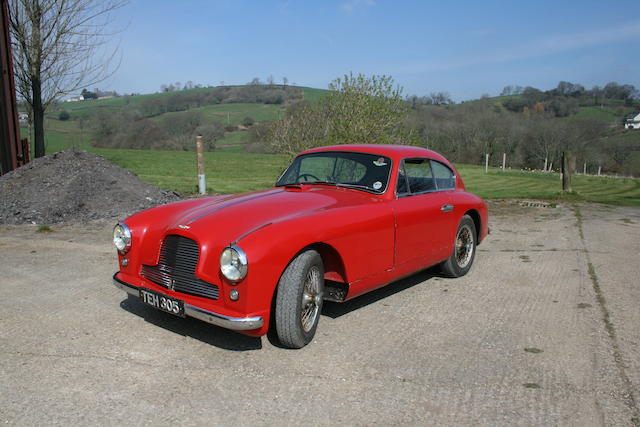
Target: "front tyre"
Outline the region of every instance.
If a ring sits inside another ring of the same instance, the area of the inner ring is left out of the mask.
[[[477,236],[475,224],[469,215],[464,215],[458,227],[455,238],[454,245],[454,249],[452,255],[441,265],[442,271],[446,276],[454,278],[464,276],[470,269],[473,263],[475,255],[477,243]]]
[[[275,312],[275,325],[278,338],[283,345],[290,348],[302,348],[312,340],[316,331],[323,302],[324,280],[324,270],[321,256],[315,250],[308,250],[297,255],[284,271],[278,284]]]

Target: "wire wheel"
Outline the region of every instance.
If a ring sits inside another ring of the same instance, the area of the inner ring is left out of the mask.
[[[472,259],[474,250],[474,234],[469,225],[463,224],[458,231],[455,244],[455,258],[458,268],[465,269]]]
[[[308,271],[305,279],[302,297],[301,312],[301,321],[302,327],[305,332],[309,332],[314,326],[322,304],[322,276],[319,268],[314,265]]]

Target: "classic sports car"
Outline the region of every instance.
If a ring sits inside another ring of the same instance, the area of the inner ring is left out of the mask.
[[[113,239],[118,252],[120,269],[113,277],[116,286],[151,306],[178,316],[190,316],[206,322],[253,336],[264,335],[272,326],[283,345],[293,348],[303,347],[313,339],[324,300],[343,302],[438,263],[446,276],[458,277],[468,273],[474,260],[476,247],[488,233],[488,210],[482,199],[467,192],[455,168],[442,156],[426,149],[407,146],[368,145],[342,145],[311,149],[298,155],[271,189],[251,193],[187,200],[150,209],[133,215],[115,226]]]

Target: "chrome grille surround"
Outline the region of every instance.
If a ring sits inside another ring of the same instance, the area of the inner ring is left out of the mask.
[[[219,289],[217,285],[206,282],[196,277],[195,272],[199,258],[199,247],[194,240],[174,234],[166,236],[161,246],[158,266],[142,265],[141,273],[143,277],[163,287],[178,292],[216,300],[219,296]]]

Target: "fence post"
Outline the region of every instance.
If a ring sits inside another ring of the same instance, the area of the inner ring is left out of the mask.
[[[544,162],[544,167],[543,172],[545,172],[546,174],[547,170],[548,159],[546,156]]]
[[[586,161],[583,166],[583,175],[586,175],[587,167]]]
[[[505,170],[506,162],[506,153],[503,153],[502,168],[503,172]]]
[[[489,154],[485,154],[485,173],[488,173]]]
[[[572,164],[574,162],[571,156],[571,151],[564,151],[562,154],[562,192],[571,192],[571,175],[573,171]]]
[[[206,186],[204,166],[204,146],[202,136],[197,136],[196,139],[197,163],[198,182],[198,186],[199,194],[204,195],[206,192]]]
[[[598,169],[597,176],[601,176],[601,166],[598,166]]]

